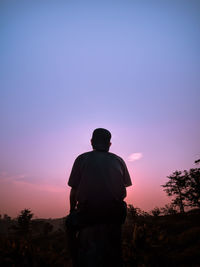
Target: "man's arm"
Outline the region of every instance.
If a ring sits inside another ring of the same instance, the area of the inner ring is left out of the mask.
[[[125,163],[124,161],[124,183],[125,187],[128,187],[132,185],[132,183],[129,172]]]
[[[80,181],[81,177],[80,172],[80,155],[75,161],[73,165],[71,173],[68,181],[68,185],[71,187],[70,196],[70,212],[71,212],[76,208],[77,200],[77,191]]]
[[[77,202],[77,188],[72,187],[70,193],[70,213],[75,210]]]

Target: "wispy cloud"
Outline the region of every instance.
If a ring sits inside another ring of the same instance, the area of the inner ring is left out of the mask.
[[[2,180],[11,181],[20,180],[26,178],[27,175],[25,174],[9,174],[9,173],[5,171],[1,171],[0,174],[0,179]]]
[[[16,184],[22,186],[28,187],[32,189],[37,190],[51,192],[57,193],[61,192],[65,192],[65,188],[60,186],[57,186],[45,184],[35,184],[28,182],[17,180],[13,182]]]
[[[63,187],[51,184],[41,183],[40,181],[38,184],[38,179],[34,179],[26,174],[11,174],[7,172],[3,171],[0,171],[0,182],[12,184],[14,184],[18,186],[30,188],[30,189],[35,190],[59,193],[60,192],[64,192],[65,190],[65,188]],[[34,178],[36,178],[35,176]]]
[[[129,154],[128,161],[132,162],[140,159],[143,157],[143,154],[140,152],[136,153],[132,153],[130,156]]]

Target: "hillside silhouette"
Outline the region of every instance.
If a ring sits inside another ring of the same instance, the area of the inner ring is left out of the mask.
[[[139,266],[200,266],[200,260],[199,256],[200,246],[200,209],[196,209],[182,214],[160,215],[151,215],[129,205],[127,218],[123,227],[123,238],[122,242],[124,267]],[[65,218],[55,219],[30,219],[30,223],[23,234],[16,219],[12,219],[8,216],[0,220],[0,266],[64,266],[68,267],[72,266],[70,251],[68,245],[68,238],[65,231]]]

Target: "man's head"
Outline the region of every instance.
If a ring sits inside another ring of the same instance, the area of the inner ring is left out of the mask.
[[[91,142],[93,149],[103,151],[108,151],[111,144],[110,142],[111,138],[111,133],[107,130],[102,128],[98,128],[94,130],[93,133],[92,137]]]

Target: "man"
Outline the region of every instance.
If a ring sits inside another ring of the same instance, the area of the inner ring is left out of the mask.
[[[71,188],[70,197],[70,214],[73,219],[73,213],[79,228],[79,233],[81,237],[79,241],[85,249],[86,244],[89,244],[89,238],[92,244],[97,243],[97,248],[93,260],[82,257],[85,261],[85,265],[82,261],[81,266],[108,266],[103,262],[102,257],[108,264],[108,253],[113,254],[113,260],[120,256],[121,251],[120,247],[121,225],[124,221],[126,216],[126,203],[123,201],[126,196],[126,187],[131,186],[132,184],[125,162],[118,156],[108,151],[111,145],[111,134],[107,129],[99,128],[94,130],[91,141],[91,143],[93,150],[80,155],[75,160],[69,179],[68,184]],[[119,257],[114,266],[122,266],[121,259]],[[104,249],[108,252],[103,252],[100,243],[104,244]],[[85,250],[85,254],[92,255],[92,254]],[[97,260],[99,251],[101,255],[99,257],[100,261]],[[110,246],[109,242],[115,242]],[[115,246],[115,252],[111,251]],[[112,238],[108,238],[109,234]],[[107,242],[107,247],[106,250],[105,247]],[[94,235],[96,238],[94,241]]]

